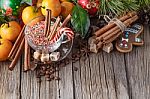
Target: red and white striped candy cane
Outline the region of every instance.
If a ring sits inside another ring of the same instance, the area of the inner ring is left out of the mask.
[[[70,28],[66,27],[64,28],[59,29],[57,33],[55,35],[51,41],[51,43],[53,43],[57,41],[62,35],[66,35],[68,39],[69,42],[72,38],[73,40],[74,34],[74,33]]]

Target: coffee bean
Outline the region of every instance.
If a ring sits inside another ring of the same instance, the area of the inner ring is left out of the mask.
[[[46,81],[51,81],[53,79],[49,78],[46,78]]]
[[[54,75],[50,75],[50,79],[54,79],[56,77]]]
[[[78,68],[74,66],[74,68],[73,66],[74,71],[78,71]]]
[[[48,75],[51,73],[48,71],[46,71],[45,74]]]
[[[46,67],[44,66],[42,66],[42,70],[45,71],[46,69]]]
[[[55,77],[54,79],[56,80],[60,80],[60,77],[56,76]]]
[[[46,78],[50,78],[50,75],[46,74],[45,76]]]

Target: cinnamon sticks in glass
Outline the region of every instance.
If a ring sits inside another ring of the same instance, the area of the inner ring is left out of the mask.
[[[60,17],[57,17],[56,21],[53,25],[52,31],[50,33],[48,37],[49,40],[51,40],[55,34],[57,30],[57,29],[59,26],[61,19]]]
[[[44,35],[47,37],[49,34],[51,30],[50,31],[51,27],[51,10],[50,9],[46,9],[47,14],[46,15],[45,20],[45,24]]]

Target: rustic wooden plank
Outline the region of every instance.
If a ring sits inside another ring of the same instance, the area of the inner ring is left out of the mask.
[[[35,71],[30,71],[26,72],[26,73],[22,71],[21,82],[21,98],[24,99],[40,99],[40,95],[39,97],[40,93],[40,82],[39,84],[36,78],[36,74]]]
[[[150,28],[149,26],[145,26],[145,30],[144,35],[145,45],[142,47],[138,47],[134,48],[132,52],[126,55],[126,64],[128,80],[129,84],[130,94],[132,99],[149,99],[150,97],[150,82],[149,84],[150,80],[150,73],[149,75],[150,70],[149,66],[150,62],[150,53],[149,55],[150,47]]]
[[[105,67],[104,60],[102,52],[100,52],[99,54],[98,52],[98,57],[97,57],[99,64],[99,72],[101,83],[102,88],[102,92],[103,94],[102,93],[103,98],[101,99],[109,99],[109,95],[108,94],[109,92],[107,82],[105,70]]]
[[[114,78],[115,82],[114,80],[115,86],[116,87],[115,90],[116,88],[117,99],[129,99],[129,91],[127,79],[126,68],[125,63],[124,59],[125,60],[124,54],[122,53],[116,52],[118,51],[113,51],[112,60],[113,64],[112,62],[114,74]]]
[[[58,82],[59,98],[62,99],[74,99],[73,83],[73,77],[72,73],[73,75],[72,71],[73,65],[72,67],[72,62],[69,63],[69,64],[64,67],[60,68],[59,74],[60,80]]]
[[[78,61],[74,63],[73,64],[74,68],[73,66],[73,76],[74,80],[73,78],[74,82],[74,90],[75,92],[74,91],[75,97],[75,99],[83,99],[83,96],[84,92],[83,94],[82,83],[83,79],[81,79],[81,71],[80,62]]]
[[[146,94],[145,98],[148,99],[150,98],[150,82],[149,84],[150,80],[150,66],[149,68],[150,62],[150,54],[148,54],[150,51],[150,25],[146,25],[148,26],[145,25],[144,40],[145,40],[144,51],[143,49],[144,55],[144,60],[143,58],[145,68],[144,69],[145,73],[144,77],[145,85],[145,89],[144,87],[145,91],[145,95]]]
[[[9,71],[8,68],[8,64],[9,66],[10,62],[0,62],[0,98],[3,99],[20,99],[20,74],[21,76],[20,71],[20,61],[19,61],[13,71]]]
[[[45,77],[42,77],[42,81],[40,87],[40,99],[59,99],[59,91],[58,88],[59,90],[58,85],[58,81],[54,80],[50,81],[47,81]],[[57,72],[54,74],[57,75]]]
[[[106,77],[105,80],[106,78],[106,83],[108,90],[108,99],[117,99],[116,89],[115,82],[115,77],[114,79],[115,75],[113,69],[112,62],[113,64],[113,59],[112,55],[114,55],[112,53],[108,54],[104,52],[103,53],[103,57],[104,65],[104,69]]]
[[[101,81],[101,76],[104,75],[106,74],[104,74],[100,75],[100,69],[102,65],[100,65],[101,63],[99,61],[99,56],[96,54],[90,54],[89,57],[89,61],[91,76],[91,99],[105,99],[108,97],[105,98],[103,97],[105,93],[103,93],[102,85],[103,87],[103,85]],[[103,64],[103,61],[102,62]]]
[[[128,90],[128,85],[126,79],[126,74],[124,62],[124,54],[113,51],[113,53],[108,54],[104,52],[102,53],[100,53],[97,55],[93,54],[90,54],[89,58],[90,58],[91,77],[92,79],[92,91],[91,89],[92,95],[92,99],[98,99],[98,96],[101,99],[129,99]],[[98,78],[98,77],[102,79],[100,81]],[[98,58],[98,55],[100,56]],[[100,87],[95,87],[98,86]],[[99,60],[97,59],[99,58]],[[98,89],[96,90],[94,89]],[[99,73],[100,72],[102,73]],[[98,90],[99,89],[99,92]]]
[[[79,69],[76,71],[74,71],[75,92],[75,99],[118,99],[116,98],[121,99],[122,94],[125,97],[122,99],[128,99],[128,93],[126,86],[127,88],[127,82],[125,81],[126,77],[125,69],[120,67],[119,71],[115,74],[114,71],[114,66],[112,65],[112,61],[118,61],[115,58],[115,60],[112,58],[116,57],[116,56],[112,54],[108,54],[100,52],[101,53],[95,54],[90,54],[88,59],[87,59],[84,61],[80,60],[80,62],[77,62],[73,64],[73,65],[77,67]],[[118,66],[122,65],[124,63],[117,63],[117,67],[116,65],[115,68],[116,73],[117,71]],[[123,61],[124,59],[123,53],[122,56],[119,58],[123,57]],[[114,76],[118,77],[119,78],[114,78]],[[124,77],[121,77],[122,76]],[[115,81],[116,80],[118,81]]]
[[[80,60],[80,66],[79,64],[80,68],[79,66],[81,80],[81,84],[83,99],[91,99],[91,86],[90,88],[91,84],[91,77],[90,76],[91,74],[89,66],[89,60],[87,57],[85,60],[83,59]],[[77,82],[76,84],[78,84]],[[80,92],[79,94],[81,94]]]
[[[99,54],[97,55],[93,54],[89,54],[91,55],[84,60],[83,56],[80,60],[73,64],[74,67],[75,65],[75,68],[73,72],[74,76],[75,92],[75,99],[108,99],[107,96],[107,89],[105,81],[105,73],[103,71],[103,61],[99,62]],[[77,71],[76,69],[77,67]],[[101,58],[100,59],[101,61]]]

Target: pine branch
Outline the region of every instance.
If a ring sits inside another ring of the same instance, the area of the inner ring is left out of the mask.
[[[99,14],[104,15],[111,15],[109,14],[117,16],[121,14],[122,13],[124,13],[125,9],[123,1],[122,3],[121,0],[100,0]]]
[[[136,0],[100,0],[100,3],[99,14],[103,15],[107,14],[108,16],[109,14],[117,16],[129,11],[134,11],[139,9],[138,1]]]
[[[138,1],[136,0],[121,0],[122,4],[123,2],[124,8],[124,9],[126,12],[131,11],[137,11],[139,8]]]
[[[141,7],[150,6],[150,0],[138,0],[138,3]]]

